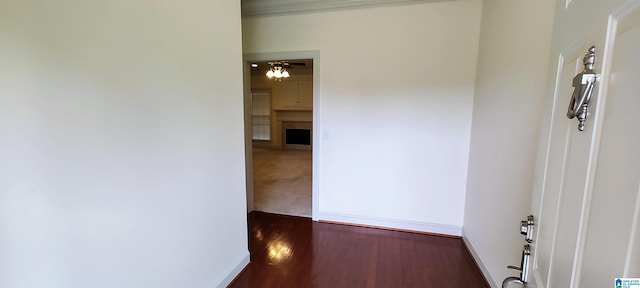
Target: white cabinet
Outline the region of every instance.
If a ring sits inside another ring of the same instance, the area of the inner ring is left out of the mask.
[[[286,80],[274,83],[273,88],[273,106],[274,110],[312,110],[313,88],[313,84],[311,80],[295,80]]]

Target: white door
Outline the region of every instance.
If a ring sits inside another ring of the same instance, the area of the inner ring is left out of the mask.
[[[534,191],[532,213],[536,219],[536,231],[532,248],[533,262],[529,282],[538,287],[560,288],[569,287],[614,287],[614,279],[621,277],[640,277],[640,127],[640,0],[558,0],[551,56],[556,60],[552,62],[547,95],[538,170]],[[574,76],[583,70],[583,57],[592,44],[596,50],[595,72],[599,74],[589,107],[589,114],[583,131],[578,131],[578,121],[566,117],[569,101],[573,91],[572,82]]]

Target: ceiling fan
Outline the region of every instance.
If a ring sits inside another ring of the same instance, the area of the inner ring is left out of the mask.
[[[283,60],[281,61],[271,61],[266,63],[271,67],[278,66],[280,66],[284,68],[291,68],[302,67],[306,67],[306,63],[304,62],[294,62]]]

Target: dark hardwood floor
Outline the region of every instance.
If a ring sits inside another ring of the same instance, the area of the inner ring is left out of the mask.
[[[482,288],[489,287],[465,247],[462,239],[344,225],[314,222],[307,218],[279,215],[253,211],[249,216],[249,238],[251,257],[251,262],[229,287],[319,287],[449,287]]]

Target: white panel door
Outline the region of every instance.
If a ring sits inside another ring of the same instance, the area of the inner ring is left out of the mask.
[[[640,237],[639,233],[640,193],[640,0],[559,0],[557,5],[552,53],[555,59],[552,63],[553,72],[549,78],[545,114],[546,123],[541,134],[543,138],[533,201],[532,213],[537,220],[536,233],[532,248],[533,259],[531,283],[538,287],[613,287],[615,277],[640,277]],[[573,90],[572,78],[583,69],[583,57],[591,45],[596,47],[595,71],[599,74],[589,108],[589,114],[584,131],[577,130],[578,121],[566,118],[567,108]]]

